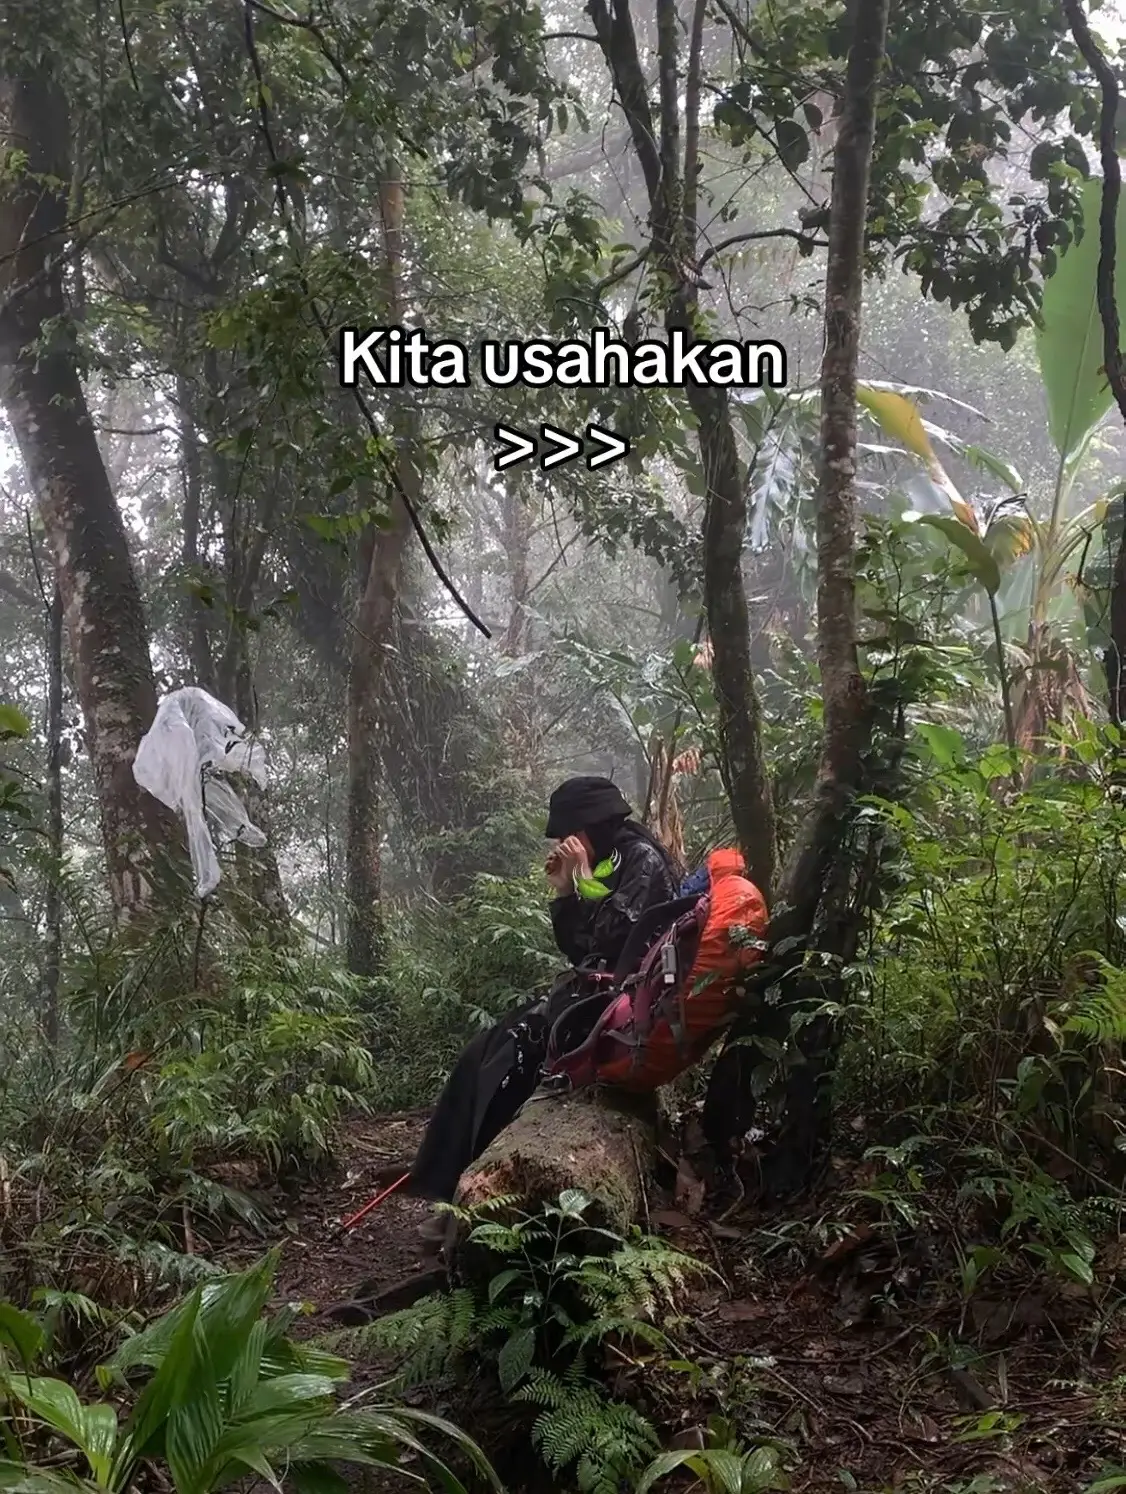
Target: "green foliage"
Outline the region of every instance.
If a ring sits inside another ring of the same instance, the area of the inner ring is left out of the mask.
[[[427,899],[402,920],[387,969],[376,982],[371,1014],[377,1090],[385,1107],[416,1102],[420,1086],[429,1092],[437,1088],[467,1039],[548,986],[561,961],[553,941],[542,872],[522,877],[477,876],[471,894],[443,906]]]
[[[203,1018],[207,1042],[160,1065],[154,1080],[150,1112],[153,1137],[163,1156],[185,1167],[216,1153],[260,1159],[273,1171],[322,1162],[330,1155],[333,1126],[351,1111],[364,1107],[373,1082],[372,1062],[356,1007],[359,987],[335,968],[317,970],[307,961],[287,953],[254,954],[232,973],[227,1002]]]
[[[1093,132],[1095,112],[1074,79],[1072,42],[1061,13],[1045,1],[1000,15],[983,0],[968,4],[941,0],[928,8],[923,27],[907,6],[892,5],[869,200],[869,262],[876,269],[896,261],[919,276],[924,294],[966,312],[974,341],[993,340],[1008,349],[1037,313],[1037,268],[1050,272],[1056,251],[1068,245],[1078,213],[1077,186],[1088,171],[1079,134]],[[726,139],[751,157],[771,151],[791,170],[809,154],[808,130],[821,127],[820,111],[810,101],[819,89],[836,94],[850,35],[848,13],[836,5],[808,4],[741,21],[734,30],[740,64],[717,104],[716,121]],[[1068,111],[1076,134],[1043,145],[1034,153],[1030,175],[1043,192],[1000,191],[989,165],[1006,157],[1015,131],[1027,129],[1029,118],[1048,127]],[[802,212],[803,224],[811,235],[824,225],[822,212],[814,206]],[[933,212],[932,182],[941,197]]]
[[[1062,460],[1071,459],[1109,409],[1113,400],[1104,370],[1103,334],[1096,301],[1096,279],[1100,248],[1099,222],[1102,181],[1087,182],[1082,189],[1082,234],[1061,256],[1053,274],[1045,282],[1037,347],[1041,374],[1047,398],[1049,432]],[[1120,201],[1118,223],[1118,241],[1126,241],[1126,207]]]
[[[706,1445],[698,1450],[687,1450],[663,1453],[649,1465],[636,1487],[636,1494],[647,1494],[659,1482],[678,1472],[691,1472],[697,1481],[694,1485],[712,1494],[759,1494],[763,1491],[789,1488],[789,1481],[781,1465],[780,1449],[769,1442],[749,1447],[725,1419],[716,1417],[709,1420]]]
[[[203,1241],[236,1220],[260,1233],[268,1227],[267,1208],[254,1191],[278,1176],[327,1165],[333,1155],[336,1128],[345,1116],[369,1105],[375,1079],[355,982],[330,964],[288,950],[245,944],[217,910],[208,922],[206,939],[197,919],[172,920],[92,946],[86,962],[71,961],[64,1003],[65,1036],[52,1064],[38,1047],[14,1048],[0,1090],[0,1118],[8,1161],[22,1186],[34,1189],[43,1203],[34,1216],[19,1215],[26,1255],[16,1257],[22,1275],[33,1258],[35,1283],[69,1293],[81,1284],[84,1251],[106,1261],[111,1299],[127,1304],[126,1280],[144,1297],[161,1283],[190,1286],[214,1270],[185,1238],[185,1224]]]
[[[1096,1238],[1108,1228],[1106,1199],[1121,1179],[1126,1118],[1106,1056],[1126,1034],[1120,889],[1123,869],[1116,782],[1123,758],[1119,732],[1086,724],[1073,734],[1059,733],[1059,771],[1036,778],[1019,794],[1007,789],[1007,753],[994,747],[976,757],[949,728],[920,728],[928,770],[916,785],[913,806],[874,805],[898,838],[899,858],[871,953],[852,970],[854,1027],[838,1082],[867,1112],[894,1115],[911,1142],[876,1150],[890,1165],[865,1193],[888,1217],[913,1226],[925,1216],[942,1177],[960,1176],[958,1199],[976,1218],[984,1254],[967,1254],[964,1275],[968,1290],[1014,1252],[1070,1279],[1090,1283]]]
[[[540,1410],[532,1429],[532,1438],[550,1472],[561,1477],[571,1469],[580,1494],[616,1494],[625,1478],[631,1478],[652,1459],[659,1445],[653,1426],[632,1405],[608,1399],[605,1392],[573,1371],[561,1377],[544,1370],[533,1370],[518,1394],[518,1399]]]
[[[487,1363],[494,1369],[502,1394],[540,1408],[531,1433],[550,1468],[557,1474],[574,1465],[583,1494],[604,1493],[630,1472],[639,1470],[658,1450],[652,1426],[634,1409],[611,1399],[594,1374],[593,1352],[608,1343],[651,1352],[669,1347],[668,1329],[675,1328],[675,1299],[689,1277],[709,1269],[659,1240],[635,1232],[627,1239],[590,1225],[585,1217],[591,1201],[575,1189],[535,1214],[513,1214],[513,1199],[497,1199],[473,1213],[454,1211],[469,1228],[467,1249],[492,1253],[499,1268],[483,1288],[465,1287],[443,1297],[432,1298],[338,1339],[360,1350],[394,1353],[406,1384],[425,1383]]]
[[[32,802],[24,777],[9,764],[0,761],[0,856],[5,859],[0,861],[0,908],[13,905],[17,892],[15,872],[7,862],[10,846],[18,833],[26,829],[32,818]],[[30,731],[30,724],[24,714],[11,704],[0,702],[0,746],[23,741]]]
[[[455,1492],[463,1486],[421,1439],[436,1432],[469,1457],[479,1473],[490,1474],[484,1459],[470,1441],[437,1417],[399,1407],[342,1408],[336,1395],[348,1376],[347,1364],[292,1341],[293,1309],[265,1317],[277,1261],[276,1252],[255,1267],[196,1290],[173,1310],[131,1337],[96,1373],[100,1390],[128,1403],[124,1416],[115,1402],[83,1400],[69,1382],[35,1373],[43,1337],[33,1317],[0,1303],[0,1436],[7,1454],[0,1462],[0,1488],[48,1491],[82,1490],[120,1494],[146,1484],[156,1468],[179,1494],[209,1494],[252,1472],[280,1489],[288,1478],[296,1488],[344,1487],[333,1466],[340,1463],[397,1470],[406,1456]],[[58,1440],[78,1455],[80,1475],[58,1472],[46,1448]]]

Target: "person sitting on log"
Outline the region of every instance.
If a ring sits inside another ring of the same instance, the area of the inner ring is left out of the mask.
[[[599,973],[614,967],[637,920],[651,907],[676,898],[679,878],[671,856],[650,831],[632,818],[633,810],[616,785],[602,777],[575,777],[564,782],[551,794],[545,837],[555,842],[544,867],[555,896],[550,909],[554,938],[569,967],[554,983],[550,992],[506,1013],[493,1028],[474,1037],[462,1052],[443,1089],[412,1166],[407,1192],[439,1202],[452,1202],[463,1172],[511,1121],[537,1088],[551,1026],[568,1004],[589,993]],[[424,1226],[424,1236],[437,1242],[445,1237],[447,1220],[441,1216]]]

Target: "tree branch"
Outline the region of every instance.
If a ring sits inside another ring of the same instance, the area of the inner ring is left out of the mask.
[[[630,139],[629,129],[625,128],[613,133],[609,139],[602,139],[595,145],[584,149],[558,162],[550,164],[543,174],[546,181],[560,180],[589,170],[611,160],[614,155],[621,154]]]
[[[691,253],[695,249],[697,238],[698,193],[701,164],[699,157],[701,80],[702,76],[702,49],[707,0],[695,0],[689,46],[688,65],[685,87],[685,126],[683,204],[684,234]]]
[[[641,164],[650,203],[656,207],[661,189],[661,163],[649,99],[649,91],[640,61],[631,15],[627,4],[617,4],[612,18],[607,0],[588,0],[587,7],[619,93],[622,110],[625,115],[634,149]]]
[[[793,241],[808,249],[828,248],[828,241],[820,240],[802,231],[785,227],[768,230],[751,231],[730,236],[709,247],[698,259],[698,267],[702,270],[706,264],[728,250],[741,244],[750,242],[783,239]]]

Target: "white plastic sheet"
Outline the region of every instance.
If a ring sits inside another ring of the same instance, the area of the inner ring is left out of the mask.
[[[267,781],[266,757],[260,745],[247,740],[242,723],[231,710],[199,687],[186,687],[170,693],[160,701],[155,719],[139,746],[132,771],[139,785],[184,819],[198,897],[209,897],[221,880],[216,846],[236,842],[259,849],[267,843],[264,833],[249,820],[244,807],[226,777],[240,774],[265,789]]]

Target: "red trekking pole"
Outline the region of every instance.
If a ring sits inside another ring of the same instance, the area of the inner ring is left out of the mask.
[[[362,1222],[377,1206],[398,1189],[410,1178],[411,1174],[407,1172],[391,1185],[384,1189],[362,1208],[354,1214],[343,1221],[333,1234],[333,1239],[338,1239]]]

